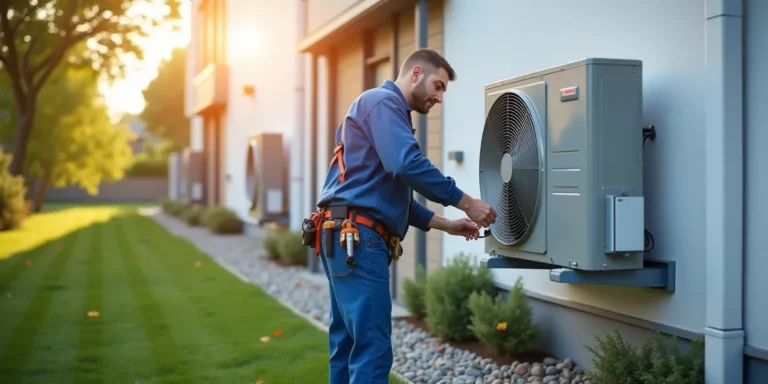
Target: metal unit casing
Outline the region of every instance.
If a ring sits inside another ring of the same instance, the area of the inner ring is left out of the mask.
[[[506,245],[496,236],[487,236],[484,249],[490,254],[542,263],[554,268],[558,266],[586,270],[618,270],[643,268],[643,261],[644,239],[642,124],[642,62],[635,60],[590,58],[490,84],[485,87],[486,122],[496,118],[488,115],[495,101],[506,93],[513,92],[525,100],[537,132],[526,141],[536,140],[539,151],[539,180],[516,185],[515,193],[526,193],[529,200],[536,194],[535,213],[527,224],[531,227],[513,244]],[[490,124],[485,127],[480,163],[481,198],[492,201],[499,192],[495,178],[503,172],[509,173],[509,158],[515,156],[514,151],[497,165],[486,159],[499,157],[489,143],[507,139],[496,132],[487,132],[494,127]],[[616,220],[609,221],[609,207],[620,215]],[[616,198],[631,198],[619,205]],[[506,220],[500,215],[496,220]]]
[[[288,216],[288,201],[287,180],[288,174],[287,157],[281,134],[277,133],[262,133],[252,136],[248,141],[246,167],[246,193],[250,202],[249,215],[260,224],[267,222],[284,222]]]

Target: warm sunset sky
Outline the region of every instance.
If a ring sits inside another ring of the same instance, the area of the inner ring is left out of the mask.
[[[101,84],[100,88],[106,99],[113,117],[117,117],[125,113],[140,113],[144,107],[144,101],[142,92],[157,74],[157,68],[161,60],[169,58],[171,50],[175,47],[187,45],[189,38],[189,32],[190,1],[186,0],[182,6],[181,12],[184,19],[180,22],[181,28],[178,32],[172,32],[169,27],[155,31],[150,38],[141,43],[144,50],[144,62],[132,62],[126,74],[126,78],[117,81],[111,86],[105,83]],[[143,4],[132,11],[144,13],[162,12],[162,8]]]

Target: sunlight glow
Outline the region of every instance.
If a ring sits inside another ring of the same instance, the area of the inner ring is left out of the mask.
[[[112,118],[117,119],[124,114],[139,114],[144,108],[145,104],[142,92],[157,75],[157,69],[162,60],[170,58],[171,51],[176,47],[182,47],[188,45],[190,38],[190,0],[183,2],[180,9],[182,18],[179,22],[180,28],[177,32],[169,26],[156,27],[150,37],[140,40],[140,44],[144,52],[144,59],[141,63],[137,60],[126,58],[126,75],[124,79],[115,80],[113,84],[109,84],[105,81],[100,82],[99,89],[104,96],[109,107]],[[151,14],[162,13],[165,5],[158,3],[138,3],[128,12],[133,13]]]
[[[232,61],[243,61],[247,62],[256,58],[260,55],[263,48],[264,41],[263,36],[263,32],[260,28],[251,25],[238,28],[233,28],[228,32],[233,36],[228,42],[229,56]]]

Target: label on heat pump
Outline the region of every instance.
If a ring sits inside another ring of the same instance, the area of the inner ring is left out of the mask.
[[[561,102],[564,102],[578,99],[579,95],[578,90],[578,86],[571,86],[573,87],[562,88],[560,91],[560,98]]]

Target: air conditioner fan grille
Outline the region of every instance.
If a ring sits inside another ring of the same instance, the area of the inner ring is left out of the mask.
[[[497,221],[491,227],[492,234],[501,244],[512,245],[520,243],[528,237],[533,226],[538,205],[541,173],[540,168],[540,145],[537,133],[537,122],[532,105],[518,93],[508,92],[496,99],[487,116],[483,133],[480,164],[481,168],[480,178],[482,198],[491,204],[497,211]]]

